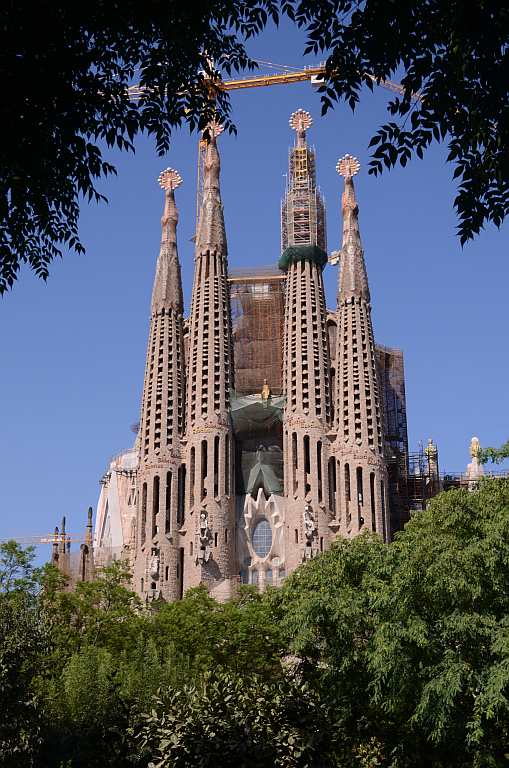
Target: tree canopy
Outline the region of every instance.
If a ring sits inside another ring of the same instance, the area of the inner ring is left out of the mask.
[[[353,540],[339,539],[330,550],[300,566],[279,589],[269,588],[262,596],[249,586],[231,600],[220,605],[201,588],[189,590],[180,602],[143,606],[126,585],[127,572],[121,563],[105,569],[97,581],[66,591],[55,568],[34,569],[32,555],[13,543],[0,545],[0,763],[13,768],[116,768],[133,766],[273,768],[502,768],[508,763],[509,728],[509,479],[482,480],[476,491],[454,490],[436,496],[425,512],[416,513],[394,542],[386,546],[376,535],[364,534]]]
[[[364,85],[373,88],[373,79],[400,78],[405,92],[388,104],[393,119],[374,132],[370,172],[376,174],[399,163],[404,166],[414,154],[419,158],[434,141],[446,141],[459,188],[455,202],[462,244],[475,235],[488,221],[500,226],[509,209],[509,13],[505,4],[492,0],[477,0],[467,4],[445,0],[410,0],[404,4],[376,0],[360,3],[349,0],[210,0],[136,3],[95,0],[82,4],[6,2],[0,11],[0,67],[3,89],[0,115],[9,132],[0,149],[0,294],[13,285],[24,262],[41,278],[48,278],[51,261],[66,250],[83,251],[78,229],[80,200],[103,200],[97,182],[116,171],[102,151],[104,145],[132,152],[136,135],[143,131],[153,137],[158,153],[168,151],[173,130],[187,124],[192,130],[204,128],[214,114],[229,130],[234,130],[228,95],[217,86],[220,76],[255,67],[246,50],[245,41],[284,16],[295,21],[307,34],[306,52],[327,56],[327,74],[321,97],[324,111],[343,99],[354,109]],[[138,104],[129,99],[127,86],[138,81],[143,91]]]

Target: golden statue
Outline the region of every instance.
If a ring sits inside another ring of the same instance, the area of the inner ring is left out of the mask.
[[[271,391],[266,378],[265,378],[261,393],[261,397],[263,401],[268,401],[271,396]]]

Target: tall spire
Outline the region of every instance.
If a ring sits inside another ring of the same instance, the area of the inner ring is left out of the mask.
[[[143,598],[161,596],[166,599],[174,599],[179,596],[177,513],[181,439],[184,435],[185,419],[185,390],[182,287],[176,233],[178,215],[173,191],[183,182],[177,170],[169,168],[160,173],[159,183],[164,192],[164,209],[161,221],[162,235],[154,282],[139,435],[139,457],[137,509],[137,537],[134,576],[136,588]]]
[[[205,153],[203,194],[195,242],[195,265],[189,326],[187,446],[186,450],[187,486],[185,515],[181,532],[185,530],[187,538],[183,563],[184,589],[205,582],[215,596],[229,597],[238,572],[235,562],[235,521],[233,475],[233,435],[230,412],[230,400],[234,375],[230,304],[228,280],[227,245],[220,189],[220,161],[216,138],[223,129],[218,123],[208,125],[209,141]]]
[[[358,209],[352,177],[361,169],[358,159],[346,154],[337,164],[338,173],[346,180],[342,199],[343,219],[343,236],[338,297],[336,349],[337,373],[335,424],[337,433],[335,448],[340,476],[343,481],[344,494],[340,498],[340,527],[343,535],[353,536],[366,528],[379,533],[386,541],[390,536],[387,502],[387,470],[385,462],[379,375],[375,354],[375,345],[371,317],[370,296],[358,221]]]
[[[327,336],[325,299],[322,270],[326,262],[325,211],[323,200],[316,184],[316,155],[306,144],[306,132],[312,123],[311,115],[303,110],[297,110],[290,118],[289,124],[296,132],[296,143],[290,151],[288,184],[281,211],[282,226],[281,237],[283,251],[279,265],[286,273],[285,323],[283,376],[285,401],[283,425],[285,453],[288,457],[288,470],[285,474],[287,557],[287,566],[292,570],[304,559],[313,556],[329,538],[328,515],[325,509],[326,489],[327,445],[326,434],[330,426],[330,363]]]
[[[323,250],[322,258],[326,261],[326,235],[324,202],[316,183],[316,154],[313,148],[307,147],[306,134],[312,123],[312,118],[308,111],[300,109],[291,114],[289,125],[296,133],[295,145],[289,151],[289,169],[287,186],[281,209],[281,247],[283,255],[280,264],[282,268],[286,267],[289,254],[286,250],[293,247],[306,246]]]
[[[348,154],[339,160],[336,167],[339,174],[344,177],[345,183],[342,199],[343,227],[343,234],[341,254],[341,264],[338,302],[353,296],[364,298],[369,304],[370,296],[367,275],[364,259],[364,254],[359,229],[358,208],[353,180],[353,176],[357,174],[360,168],[358,159]]]
[[[175,202],[174,190],[183,182],[179,173],[172,168],[168,168],[159,175],[159,183],[165,194],[165,201],[163,215],[161,220],[162,232],[160,251],[157,264],[152,296],[152,313],[156,313],[164,309],[173,309],[179,312],[183,312],[183,304],[180,266],[178,257],[176,231],[179,217]]]
[[[204,178],[203,195],[196,239],[196,253],[202,253],[208,250],[221,252],[226,258],[227,252],[227,246],[225,230],[223,208],[220,191],[220,172],[221,164],[216,139],[224,129],[219,123],[212,122],[208,129],[210,138],[206,149],[204,169]]]

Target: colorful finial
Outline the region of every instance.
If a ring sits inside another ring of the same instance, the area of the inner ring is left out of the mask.
[[[224,130],[224,126],[217,121],[218,120],[213,119],[207,124],[206,129],[208,132],[210,139],[218,137]]]
[[[357,158],[349,154],[347,154],[338,160],[336,167],[337,172],[344,178],[351,178],[359,172],[360,168],[360,163]]]
[[[299,133],[305,132],[307,130],[311,127],[313,121],[310,113],[302,109],[300,109],[292,113],[289,120],[289,124],[292,129]]]
[[[182,178],[179,172],[172,168],[167,168],[161,172],[158,178],[158,181],[162,189],[166,191],[175,189],[182,184]]]

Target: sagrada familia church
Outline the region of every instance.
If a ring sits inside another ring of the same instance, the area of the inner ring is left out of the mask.
[[[426,471],[414,471],[408,449],[403,352],[377,344],[373,331],[370,293],[361,238],[354,178],[360,168],[356,158],[346,154],[336,165],[342,180],[342,248],[328,256],[324,200],[317,185],[315,150],[306,143],[311,116],[300,109],[289,120],[297,138],[289,153],[288,181],[281,207],[281,256],[276,266],[230,271],[220,181],[219,126],[211,125],[204,153],[203,187],[195,243],[194,277],[189,318],[185,316],[177,242],[178,213],[175,193],[182,180],[177,170],[165,169],[159,180],[164,193],[161,246],[155,270],[140,422],[134,447],[113,459],[102,481],[93,536],[90,509],[86,540],[81,548],[78,579],[92,578],[94,569],[117,558],[127,560],[133,571],[133,588],[143,600],[177,601],[189,588],[203,583],[217,600],[230,598],[239,583],[277,586],[302,563],[328,548],[337,537],[354,537],[368,529],[387,541],[403,526],[413,509],[439,490],[438,454],[431,440],[421,456]],[[336,307],[327,310],[322,272],[329,261],[340,265]],[[64,570],[69,569],[69,546],[62,531],[55,537],[53,560]],[[481,471],[476,458],[478,445],[472,449],[472,478]]]

